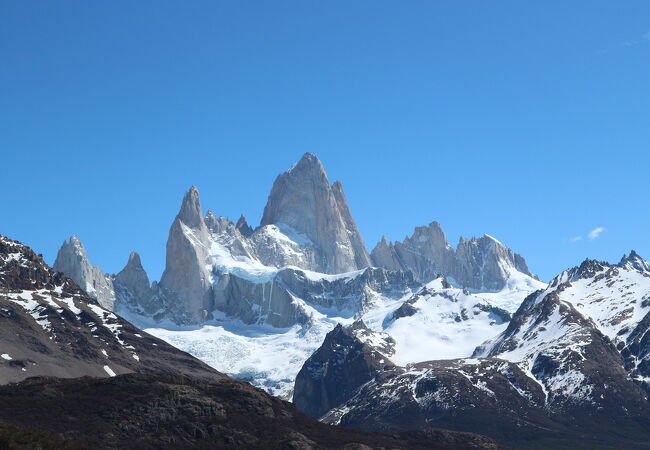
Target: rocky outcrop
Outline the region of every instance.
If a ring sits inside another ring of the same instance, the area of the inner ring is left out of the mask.
[[[371,380],[378,371],[395,366],[388,358],[394,353],[394,342],[389,336],[371,332],[361,320],[348,327],[343,327],[339,324],[327,334],[322,345],[305,363],[296,378],[294,394],[294,403],[299,409],[315,418],[319,418],[332,409],[340,405],[351,398],[359,387]]]
[[[98,301],[100,305],[108,309],[113,310],[115,306],[116,297],[112,279],[109,275],[104,274],[98,266],[91,265],[88,259],[85,248],[77,236],[73,236],[63,243],[57,254],[55,262],[53,266],[55,270],[65,273],[68,276],[86,291],[90,296]]]
[[[462,287],[480,290],[499,290],[503,288],[514,270],[534,278],[536,278],[529,270],[524,259],[497,240],[488,235],[468,240],[461,238],[457,248],[453,249],[448,243],[445,235],[439,223],[433,222],[426,227],[416,227],[412,237],[406,237],[402,242],[389,243],[384,236],[370,254],[374,265],[392,270],[411,270],[418,281],[427,282],[441,275],[448,277]]]
[[[290,233],[305,236],[304,245],[310,247],[313,253],[313,259],[309,260],[303,268],[324,273],[341,273],[357,270],[371,265],[369,256],[350,212],[340,182],[331,187],[321,162],[312,154],[306,153],[296,165],[276,178],[263,214],[261,226],[274,225],[281,229],[288,229]]]

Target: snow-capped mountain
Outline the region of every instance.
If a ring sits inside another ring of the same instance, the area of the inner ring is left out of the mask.
[[[513,252],[493,238],[466,241],[476,262],[471,268],[481,280],[493,279],[492,272],[499,272],[499,283],[479,282],[483,289],[464,290],[463,275],[448,281],[437,277],[438,264],[430,259],[418,261],[427,271],[428,285],[418,280],[412,267],[373,267],[349,208],[340,182],[330,183],[321,162],[309,153],[275,181],[259,228],[250,227],[243,216],[235,223],[208,210],[204,216],[198,189],[193,186],[185,195],[168,234],[166,268],[159,283],[150,284],[136,254],[132,255],[125,269],[117,275],[106,275],[90,264],[80,241],[74,238],[64,244],[56,264],[101,300],[108,291],[114,310],[142,328],[227,373],[250,381],[283,398],[290,398],[295,377],[303,363],[338,323],[349,324],[362,318],[373,331],[390,333],[395,338],[396,362],[405,363],[437,358],[470,356],[476,346],[504,330],[511,314],[529,293],[546,285],[520,270]],[[425,245],[420,235],[413,240]],[[111,289],[96,289],[107,284]]]
[[[387,352],[382,344],[373,353],[371,342],[381,342],[383,335],[354,340],[354,333],[341,330],[328,336],[323,346],[311,356],[297,377],[294,400],[301,409],[328,422],[354,427],[395,431],[431,425],[478,431],[518,446],[528,437],[583,437],[585,442],[614,441],[623,446],[634,446],[648,438],[647,418],[650,411],[648,400],[648,380],[650,309],[650,275],[645,269],[648,263],[633,252],[616,265],[590,260],[557,276],[548,286],[527,297],[502,332],[478,347],[472,358],[431,360],[410,364],[396,363],[394,350]],[[372,368],[345,389],[349,398],[333,397],[328,389],[347,364]],[[360,345],[366,345],[362,354],[351,350]]]
[[[639,381],[647,390],[650,386],[650,322],[650,273],[646,271],[648,263],[632,251],[629,257],[624,257],[618,265],[586,259],[580,266],[564,272],[551,281],[548,288],[526,299],[518,312],[517,323],[513,320],[506,331],[477,350],[476,356],[496,356],[519,363],[530,371],[537,370],[546,371],[542,377],[551,397],[555,391],[556,378],[560,377],[564,386],[567,382],[566,373],[574,371],[575,375],[565,390],[576,395],[581,391],[586,395],[598,385],[585,379],[585,365],[593,364],[592,359],[604,363],[606,359],[602,355],[591,359],[585,356],[593,342],[604,340],[616,349],[611,364],[600,364],[595,369],[600,373],[605,370],[624,368],[632,378]],[[549,372],[545,366],[547,359],[561,366]]]

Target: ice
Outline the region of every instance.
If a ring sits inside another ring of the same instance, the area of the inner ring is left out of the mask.
[[[368,308],[360,313],[317,307],[297,297],[292,298],[313,318],[309,326],[297,326],[281,329],[262,324],[247,324],[217,311],[212,312],[214,319],[200,326],[178,326],[169,321],[157,322],[138,316],[125,318],[147,332],[193,355],[221,372],[250,382],[281,398],[291,399],[295,377],[308,357],[321,345],[325,335],[339,323],[349,325],[356,319],[362,319],[371,330],[386,333],[396,341],[396,354],[390,358],[394,363],[403,364],[428,360],[469,357],[477,345],[503,331],[507,324],[499,322],[492,314],[474,309],[475,304],[489,304],[480,294],[468,294],[458,289],[444,289],[440,278],[428,284],[427,289],[437,291],[435,295],[424,296],[412,305],[419,310],[414,316],[391,320],[393,314],[413,293],[408,293],[400,298],[387,297],[367,289],[366,294],[369,300]],[[303,271],[306,277],[315,280],[355,279],[362,271],[331,275]],[[362,336],[379,349],[385,344],[381,335]],[[513,283],[520,297],[525,294],[521,284]],[[468,320],[456,321],[464,309]],[[251,266],[246,262],[245,269],[250,272]],[[531,290],[539,286],[533,285]]]
[[[238,320],[221,316],[199,327],[180,327],[167,323],[163,326],[149,327],[143,323],[144,331],[166,341],[172,345],[193,355],[221,372],[250,382],[255,385],[263,388],[272,394],[287,399],[291,398],[295,377],[306,359],[320,346],[325,335],[339,322],[350,323],[349,319],[323,317],[307,330],[298,325],[284,329],[273,328],[267,325],[247,325]]]

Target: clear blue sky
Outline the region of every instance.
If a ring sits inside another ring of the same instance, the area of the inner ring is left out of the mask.
[[[0,233],[22,240],[53,261],[60,243],[72,233],[81,236],[92,262],[113,273],[121,269],[132,249],[140,252],[151,279],[158,279],[163,269],[166,237],[185,190],[192,184],[199,186],[204,207],[234,219],[242,212],[257,225],[274,178],[308,151],[319,155],[332,179],[342,180],[352,211],[370,249],[384,233],[390,240],[401,239],[416,226],[438,219],[454,246],[460,236],[492,234],[526,257],[532,269],[546,279],[587,257],[616,260],[631,248],[650,258],[648,185],[650,138],[650,4],[646,1],[335,1],[137,1],[87,2],[5,1],[0,4]],[[597,227],[606,228],[595,240],[586,235]]]

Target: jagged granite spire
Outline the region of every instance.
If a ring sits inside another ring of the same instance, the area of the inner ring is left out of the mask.
[[[246,217],[242,214],[238,220],[235,226],[236,228],[243,236],[248,237],[252,234],[254,230],[249,226],[247,222]]]
[[[311,153],[305,153],[298,163],[290,169],[276,178],[263,213],[261,226],[273,224],[282,229],[287,229],[291,232],[307,236],[314,248],[316,266],[309,269],[327,273],[338,273],[356,270],[370,265],[370,259],[356,225],[351,215],[340,183],[331,186],[324,168],[319,159]]]
[[[114,278],[114,284],[116,291],[122,292],[126,301],[128,296],[129,303],[133,303],[143,305],[149,301],[153,294],[147,274],[142,266],[139,254],[131,251],[127,264]]]
[[[199,191],[195,186],[191,186],[184,196],[181,207],[177,217],[186,225],[192,228],[200,227],[201,222],[203,222],[202,213],[200,202]]]
[[[99,267],[91,265],[88,259],[86,251],[84,246],[77,236],[71,236],[69,240],[64,241],[58,252],[53,268],[58,271],[63,273],[69,277],[83,289],[102,306],[108,309],[113,310],[115,306],[116,297],[113,284],[111,277],[103,273]]]
[[[173,298],[173,302],[168,306],[174,308],[179,322],[189,322],[194,323],[200,321],[204,318],[206,305],[208,301],[211,279],[209,271],[206,265],[209,261],[208,250],[210,246],[209,232],[202,215],[198,188],[192,186],[184,196],[180,210],[170,229],[166,251],[166,266],[159,285],[165,292]]]

